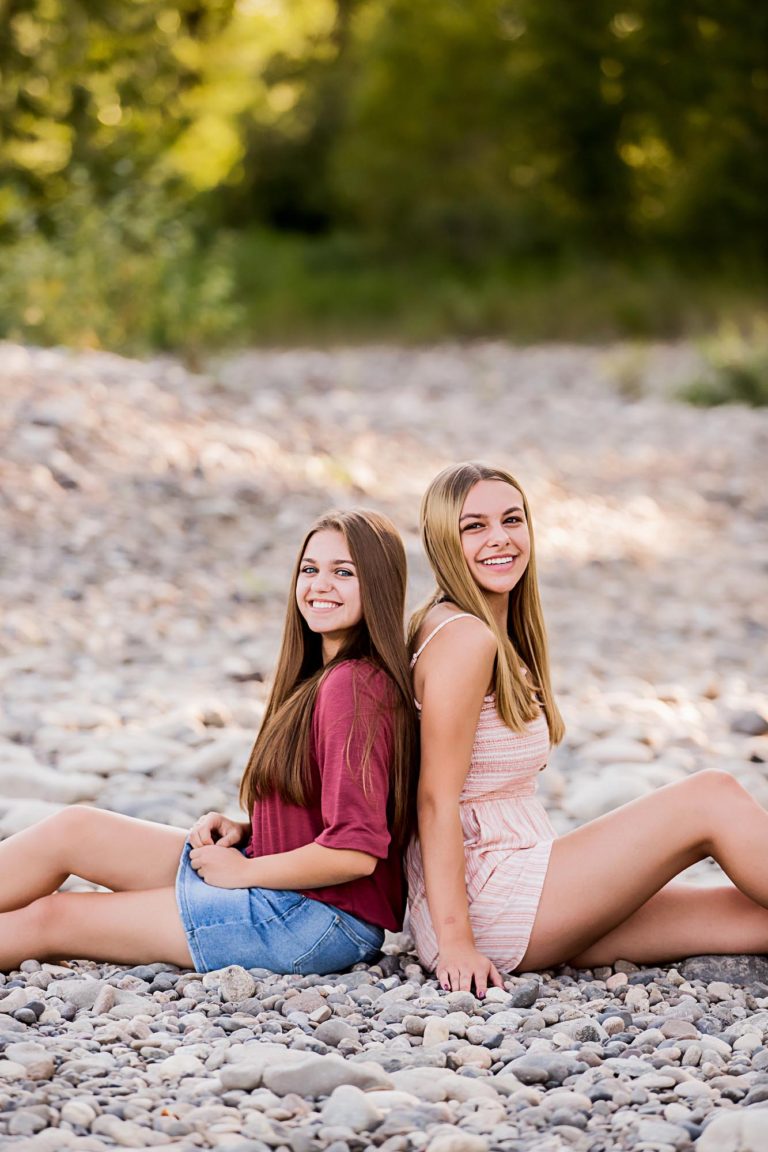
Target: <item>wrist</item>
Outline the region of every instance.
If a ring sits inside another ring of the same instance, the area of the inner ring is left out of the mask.
[[[465,930],[459,930],[442,933],[438,938],[438,950],[442,952],[448,950],[460,948],[475,948],[474,936],[468,926]]]
[[[244,857],[242,857],[242,867],[243,887],[260,887],[260,882],[258,876],[258,860]]]

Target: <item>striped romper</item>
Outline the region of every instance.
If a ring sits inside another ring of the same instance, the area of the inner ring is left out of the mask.
[[[547,723],[543,713],[527,725],[523,733],[514,732],[503,723],[496,710],[494,694],[483,699],[468,772],[459,800],[466,864],[466,881],[470,920],[477,948],[501,970],[512,971],[520,964],[528,945],[541,894],[555,831],[536,793],[536,776],[546,765],[550,745]],[[422,966],[433,971],[437,960],[438,946],[428,909],[419,842],[415,837],[407,852],[410,928]],[[423,650],[443,626],[470,613],[459,613],[440,623],[429,635],[410,661],[412,669]]]

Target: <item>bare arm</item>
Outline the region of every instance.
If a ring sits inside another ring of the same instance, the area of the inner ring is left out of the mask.
[[[313,842],[289,851],[248,859],[237,850],[215,844],[192,849],[190,857],[191,865],[207,883],[220,887],[260,887],[272,889],[303,890],[340,884],[372,874],[377,864],[376,858],[366,853],[349,849],[332,849]]]
[[[474,738],[484,694],[491,677],[496,651],[496,640],[484,625],[470,619],[458,621],[435,638],[422,656],[422,757],[417,801],[419,834],[429,908],[438,943],[437,977],[444,987],[469,990],[474,981],[478,995],[484,995],[488,981],[501,985],[501,978],[493,965],[476,948],[470,924],[465,878],[465,858],[458,800],[469,768]]]

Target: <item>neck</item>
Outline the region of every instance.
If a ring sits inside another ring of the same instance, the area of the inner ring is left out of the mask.
[[[321,648],[322,662],[325,665],[338,656],[345,638],[344,635],[324,635],[322,638]]]
[[[486,594],[485,598],[489,608],[501,631],[505,632],[507,627],[509,596],[508,592],[494,594]]]

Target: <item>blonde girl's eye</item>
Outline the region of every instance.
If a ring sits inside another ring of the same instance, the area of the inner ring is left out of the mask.
[[[465,524],[460,528],[460,532],[464,532],[473,530],[484,527],[481,522],[470,522]]]
[[[315,575],[318,571],[317,566],[306,564],[301,566],[300,571],[300,575]]]

